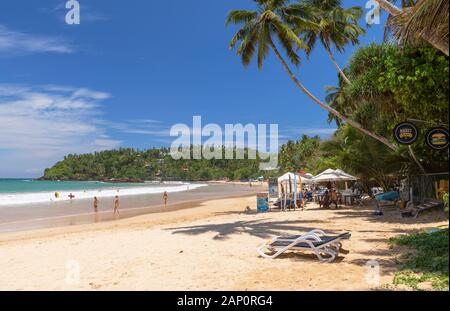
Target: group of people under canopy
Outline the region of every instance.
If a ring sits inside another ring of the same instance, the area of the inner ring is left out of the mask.
[[[313,194],[316,193],[318,202],[321,207],[329,207],[333,202],[337,208],[338,206],[338,189],[335,187],[337,182],[345,182],[345,189],[348,189],[348,182],[357,180],[359,179],[339,169],[336,170],[328,169],[323,172],[315,176],[308,174],[298,174],[290,172],[283,175],[278,178],[278,201],[274,204],[282,209],[291,208],[304,208],[306,202],[313,200]],[[326,184],[326,188],[321,188],[324,190],[320,192],[319,184]]]

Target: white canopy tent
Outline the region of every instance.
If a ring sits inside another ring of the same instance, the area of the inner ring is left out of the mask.
[[[295,174],[293,173],[289,172],[279,177],[278,180],[279,183],[287,181],[294,181],[294,177],[297,181],[301,179],[301,176],[297,175],[299,174]]]
[[[302,189],[302,184],[306,182],[308,179],[303,177],[298,174],[293,173],[289,172],[278,178],[278,184],[280,189],[284,190],[278,193],[284,194],[284,202],[284,206],[286,206],[286,201],[288,198],[293,199],[294,205],[296,207],[297,199],[297,195]]]

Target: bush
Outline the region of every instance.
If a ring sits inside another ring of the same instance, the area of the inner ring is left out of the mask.
[[[393,238],[390,241],[393,246],[408,246],[414,248],[416,252],[407,256],[406,260],[394,277],[394,284],[403,284],[408,286],[415,290],[419,289],[419,284],[423,282],[430,282],[434,290],[449,290],[449,228],[442,230],[436,230],[401,236]]]

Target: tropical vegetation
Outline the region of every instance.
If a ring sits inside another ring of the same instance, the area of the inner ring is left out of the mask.
[[[115,181],[170,180],[187,180],[191,181],[220,180],[224,179],[233,180],[254,179],[264,174],[269,177],[269,173],[259,171],[259,153],[256,159],[248,159],[248,150],[244,150],[245,159],[238,160],[214,159],[187,160],[187,159],[176,160],[171,156],[169,148],[155,148],[147,150],[138,150],[130,148],[122,148],[122,149],[98,152],[91,154],[69,155],[52,167],[45,170],[43,179],[56,180],[92,180]]]
[[[399,271],[395,273],[394,282],[395,285],[403,285],[415,290],[449,290],[449,228],[441,230],[437,229],[409,235],[404,235],[393,238],[390,241],[392,247],[406,246],[411,250],[402,259]]]
[[[300,64],[299,50],[310,51],[311,49],[302,37],[303,32],[307,37],[311,30],[316,31],[326,38],[322,41],[329,49],[332,39],[335,46],[342,47],[340,36],[332,37],[323,35],[324,30],[313,20],[308,17],[311,13],[305,11],[304,7],[311,7],[307,2],[300,0],[299,4],[291,4],[289,0],[254,0],[256,7],[255,11],[243,10],[235,10],[230,12],[226,20],[226,25],[233,23],[241,27],[232,38],[229,45],[230,49],[237,48],[237,53],[240,57],[244,66],[248,66],[252,59],[256,55],[258,67],[262,68],[270,50],[272,50],[288,75],[298,88],[315,103],[336,117],[344,121],[365,134],[379,141],[395,151],[397,146],[384,137],[368,130],[360,123],[323,102],[304,86],[295,75],[288,63],[282,55],[282,50],[290,63],[296,67]],[[354,17],[344,16],[344,22],[354,26]],[[333,32],[338,33],[342,28],[341,23],[335,23]],[[336,1],[336,6],[340,5],[340,1]],[[317,9],[311,8],[313,13]]]
[[[419,174],[448,171],[448,156],[446,152],[432,150],[426,146],[423,138],[426,131],[435,126],[448,126],[448,74],[448,57],[433,45],[426,44],[427,40],[403,40],[399,34],[406,26],[416,30],[416,38],[427,37],[417,29],[430,29],[431,25],[422,20],[419,28],[419,17],[402,24],[398,22],[395,29],[391,20],[387,26],[387,32],[393,32],[391,43],[375,44],[358,49],[353,55],[345,68],[341,68],[336,62],[331,51],[331,47],[340,52],[349,44],[358,44],[359,36],[365,32],[356,23],[362,12],[359,8],[343,8],[339,0],[301,0],[293,1],[271,0],[255,0],[256,11],[238,10],[230,12],[226,22],[237,24],[240,28],[230,42],[230,48],[236,48],[244,66],[248,66],[255,55],[259,69],[271,49],[294,82],[311,100],[329,112],[329,122],[335,122],[338,128],[331,140],[321,141],[317,138],[302,138],[298,141],[290,141],[280,149],[280,170],[300,170],[315,173],[330,166],[343,168],[360,177],[366,183],[374,182],[388,189],[390,181],[413,174]],[[295,67],[300,64],[300,51],[309,55],[319,40],[338,70],[339,85],[326,87],[328,95],[323,103],[307,89],[294,74],[287,60]],[[440,37],[445,39],[445,28],[448,36],[448,14],[446,19],[431,8],[441,8],[449,4],[446,0],[431,1],[426,5],[421,1],[402,1],[403,11],[391,3],[380,0],[380,4],[393,16],[403,14],[421,6],[421,16],[430,22],[430,15],[440,18],[432,25],[439,25]],[[395,142],[392,133],[394,126],[403,121],[414,122],[421,132],[420,139],[412,146],[402,146]]]
[[[348,84],[341,80],[338,87],[328,87],[329,94],[326,99],[329,104],[358,120],[371,130],[385,136],[390,136],[395,123],[411,119],[422,133],[433,127],[448,124],[448,103],[449,99],[448,58],[430,47],[401,47],[390,44],[372,45],[357,50],[350,60],[349,64],[344,70],[353,82]],[[330,113],[329,122],[335,122],[337,130],[330,139],[322,140],[317,137],[310,138],[304,137],[297,141],[290,141],[281,147],[279,159],[282,170],[303,170],[314,174],[328,168],[341,168],[361,178],[362,183],[366,185],[373,184],[379,185],[386,189],[390,188],[392,180],[397,180],[406,176],[422,173],[422,169],[429,173],[448,172],[448,156],[446,152],[431,150],[425,143],[423,136],[412,147],[400,146],[394,151],[372,138],[362,134]]]

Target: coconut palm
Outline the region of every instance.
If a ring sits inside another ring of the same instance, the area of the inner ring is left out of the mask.
[[[319,39],[338,71],[346,83],[350,83],[349,79],[336,61],[331,49],[333,45],[338,52],[343,52],[347,44],[355,45],[359,43],[359,36],[365,33],[364,29],[358,25],[358,21],[363,12],[360,7],[342,8],[341,4],[341,0],[300,0],[299,3],[291,5],[287,10],[289,12],[292,10],[294,14],[301,8],[305,11],[309,12],[308,18],[313,22],[319,26],[315,29],[307,29],[303,31],[299,28],[302,37],[310,48],[307,52],[308,55],[317,43]]]
[[[346,98],[341,86],[337,87],[333,86],[326,86],[325,89],[327,95],[325,98],[325,100],[330,106],[339,111],[343,111],[347,116],[351,116],[352,112],[352,108],[348,106]],[[328,123],[335,122],[338,127],[342,126],[341,120],[332,114],[330,112],[328,115]],[[338,85],[342,85],[341,81]]]
[[[229,46],[231,50],[239,43],[237,53],[241,58],[244,66],[248,66],[256,52],[258,67],[261,69],[270,49],[272,50],[293,82],[312,100],[321,107],[338,118],[346,122],[363,133],[381,142],[390,148],[396,150],[397,146],[391,143],[389,140],[366,129],[359,123],[349,118],[335,109],[324,103],[311,93],[296,77],[283,57],[274,41],[276,39],[285,52],[290,62],[296,66],[300,64],[300,58],[297,52],[299,49],[308,50],[308,46],[304,42],[289,26],[295,23],[297,32],[302,27],[305,29],[312,26],[310,22],[296,16],[290,15],[286,8],[287,0],[253,0],[257,5],[257,11],[237,10],[230,12],[226,20],[226,24],[232,23],[237,24],[242,26],[232,38]]]
[[[388,29],[392,30],[395,38],[402,43],[415,43],[420,38],[426,41],[444,53],[449,57],[449,12],[449,0],[402,0],[403,9],[401,9],[386,0],[376,0],[380,6],[391,15],[387,24]]]

